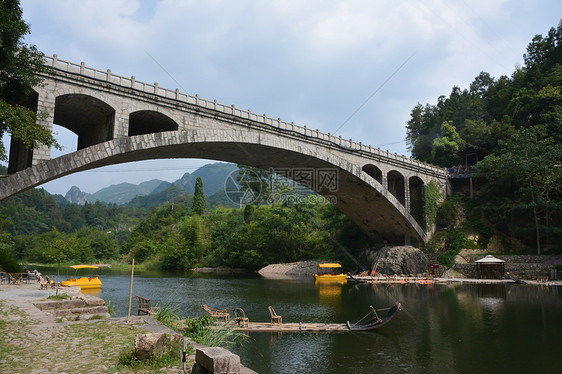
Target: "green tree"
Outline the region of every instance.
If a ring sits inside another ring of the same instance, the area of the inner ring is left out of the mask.
[[[562,157],[562,144],[549,137],[545,136],[546,131],[544,126],[537,126],[527,129],[521,129],[515,133],[510,140],[501,142],[502,151],[498,156],[492,155],[487,157],[478,164],[478,168],[491,179],[485,194],[495,196],[496,200],[488,201],[488,210],[492,219],[497,216],[494,212],[494,208],[499,205],[505,212],[504,217],[499,217],[498,221],[507,220],[524,232],[534,231],[536,242],[536,250],[539,255],[542,251],[542,243],[541,236],[547,234],[554,237],[553,242],[558,242],[562,237],[562,205],[560,201],[562,190],[562,176],[560,165]]]
[[[196,180],[194,193],[193,200],[193,210],[196,214],[201,215],[205,212],[206,204],[205,198],[203,190],[203,183],[201,177],[197,177]]]
[[[37,123],[37,116],[35,112],[19,104],[26,102],[32,91],[32,87],[40,84],[41,80],[35,73],[47,70],[43,62],[43,54],[34,46],[23,42],[24,36],[30,33],[30,26],[23,21],[21,8],[18,0],[1,0],[0,6],[0,138],[5,133],[11,134],[12,138],[23,143],[30,148],[37,148],[41,143],[46,145],[59,147],[50,131]],[[6,160],[7,156],[5,147],[0,142],[0,160]]]
[[[461,138],[452,122],[448,121],[443,123],[440,130],[441,136],[434,139],[431,152],[432,162],[441,166],[450,166],[458,162],[458,157],[455,153],[466,146],[466,142]]]

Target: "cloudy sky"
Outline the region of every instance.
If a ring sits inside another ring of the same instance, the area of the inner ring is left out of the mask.
[[[413,107],[418,103],[435,103],[440,95],[448,95],[454,85],[464,88],[483,70],[494,76],[510,75],[517,65],[521,65],[526,47],[535,34],[546,34],[551,27],[557,26],[562,14],[562,2],[558,0],[410,0],[406,1],[356,0],[209,0],[205,1],[177,0],[22,0],[24,19],[31,24],[32,33],[25,39],[48,55],[56,54],[62,59],[87,65],[102,70],[111,69],[113,73],[160,85],[231,105],[328,132],[405,155],[409,155],[405,141],[405,124]],[[124,182],[136,183],[155,178],[172,181],[208,162],[188,160],[155,161],[118,165],[71,175],[43,185],[49,192],[65,194],[74,184],[88,193],[109,185]],[[76,140],[62,128],[56,128],[66,153],[76,149]]]

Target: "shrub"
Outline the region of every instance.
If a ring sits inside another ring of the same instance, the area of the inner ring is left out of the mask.
[[[245,340],[248,336],[236,330],[235,325],[231,322],[224,323],[219,324],[215,324],[216,318],[209,316],[205,316],[200,318],[188,319],[188,331],[186,335],[197,343],[213,347],[220,347],[229,348],[237,342]]]

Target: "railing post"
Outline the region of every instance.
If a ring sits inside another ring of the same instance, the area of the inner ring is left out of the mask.
[[[175,90],[175,99],[178,100],[179,100],[179,90],[177,87]]]
[[[235,115],[235,106],[233,103],[231,106],[232,110],[232,114]]]
[[[195,103],[196,105],[200,105],[199,102],[199,96],[197,93],[195,96]]]
[[[156,81],[154,84],[154,94],[158,94],[158,84]]]
[[[111,80],[111,69],[107,69],[107,75],[106,79],[109,83]]]
[[[83,75],[84,75],[85,65],[84,61],[83,63],[82,61],[80,64],[80,74]]]
[[[58,60],[58,56],[57,54],[53,54],[53,59],[52,66],[55,67],[56,67],[57,62]]]

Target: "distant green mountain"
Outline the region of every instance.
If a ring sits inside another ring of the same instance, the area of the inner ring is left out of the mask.
[[[69,202],[82,205],[87,201],[92,203],[99,200],[100,202],[122,204],[132,203],[133,206],[154,206],[156,201],[167,201],[180,195],[182,195],[178,189],[170,189],[172,186],[177,187],[185,191],[189,195],[193,194],[196,178],[201,177],[203,181],[203,189],[205,196],[211,196],[224,189],[224,184],[226,179],[230,173],[238,169],[235,164],[219,162],[205,165],[191,173],[186,173],[179,179],[172,183],[156,179],[141,183],[137,185],[130,183],[123,183],[106,187],[92,194],[82,192],[78,187],[74,186],[68,191],[64,198]],[[159,196],[145,199],[138,199],[133,203],[133,199],[144,195],[149,196],[154,194]],[[212,199],[211,204],[215,201],[224,200],[224,197],[216,197]],[[226,205],[228,201],[221,201]]]
[[[201,177],[203,181],[203,191],[206,197],[212,195],[224,188],[224,184],[227,177],[230,173],[238,169],[236,164],[217,162],[218,163],[207,164],[194,171],[193,173],[186,173],[178,180],[172,183],[167,182],[163,182],[158,187],[154,189],[153,194],[167,189],[171,185],[179,186],[185,189],[189,193],[193,195],[196,178]]]
[[[129,202],[135,197],[139,195],[148,195],[164,181],[154,179],[137,185],[129,183],[123,183],[107,187],[100,190],[93,194],[87,196],[87,202],[94,202],[97,200],[108,203],[124,204]]]
[[[134,197],[131,201],[127,203],[128,206],[138,208],[146,208],[157,207],[167,202],[176,201],[181,200],[189,203],[192,199],[192,195],[187,192],[186,190],[179,186],[171,185],[165,190],[147,195],[141,195]]]

